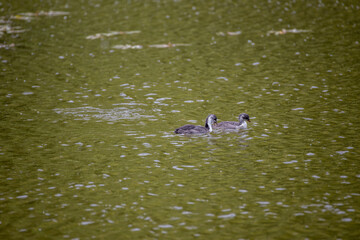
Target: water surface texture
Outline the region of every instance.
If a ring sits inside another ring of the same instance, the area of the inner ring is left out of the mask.
[[[360,3],[354,1],[76,1],[7,1],[0,3],[0,221],[0,239],[358,239],[360,235],[360,119]],[[237,132],[218,132],[197,136],[180,136],[173,133],[176,128],[186,124],[204,125],[205,118],[212,113],[217,115],[219,121],[236,121],[239,114],[245,112],[252,118],[247,130]]]

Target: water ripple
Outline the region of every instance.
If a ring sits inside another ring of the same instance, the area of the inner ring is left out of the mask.
[[[82,120],[99,119],[107,121],[117,121],[120,119],[132,119],[147,118],[151,118],[155,116],[149,115],[142,115],[138,112],[143,112],[143,109],[130,109],[123,107],[119,107],[112,109],[104,109],[92,107],[79,107],[77,108],[66,108],[62,109],[60,108],[54,109],[55,113],[66,115],[71,115],[77,118],[76,120]]]

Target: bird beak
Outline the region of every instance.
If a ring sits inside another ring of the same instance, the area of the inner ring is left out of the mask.
[[[249,122],[251,122],[249,118],[248,121]]]

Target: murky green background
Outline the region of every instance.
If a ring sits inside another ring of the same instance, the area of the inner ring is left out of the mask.
[[[290,239],[357,239],[360,235],[360,152],[359,148],[360,114],[360,4],[356,1],[97,1],[18,1],[1,1],[0,8],[3,23],[26,30],[22,33],[4,33],[0,40],[0,164],[0,239]],[[235,120],[242,111],[248,113],[252,120],[248,130],[237,133],[214,133],[210,135],[186,137],[173,134],[174,129],[188,123],[203,125],[207,114],[214,113],[221,120]],[[62,16],[39,16],[29,21],[9,19],[19,13],[51,10],[70,12]],[[113,31],[136,31],[140,33],[89,40],[86,36]],[[148,45],[170,43],[192,45],[166,48],[152,48]],[[284,29],[308,30],[300,33],[272,34],[267,32]],[[142,49],[113,49],[114,45],[142,45]]]

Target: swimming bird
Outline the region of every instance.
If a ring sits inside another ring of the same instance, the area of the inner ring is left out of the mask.
[[[206,119],[205,123],[205,127],[201,126],[193,125],[188,124],[178,128],[174,131],[174,133],[179,134],[201,134],[211,132],[213,131],[213,126],[216,122],[217,124],[217,119],[216,115],[212,114],[210,114]]]
[[[215,128],[219,128],[225,130],[233,130],[246,129],[247,127],[247,122],[245,121],[251,122],[250,119],[249,115],[245,113],[243,113],[239,115],[239,120],[238,122],[232,121],[225,121],[221,122],[215,126]]]

